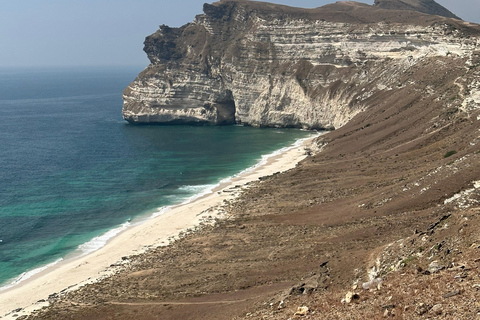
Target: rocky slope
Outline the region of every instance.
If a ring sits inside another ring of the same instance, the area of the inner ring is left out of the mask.
[[[194,21],[180,28],[161,27],[157,32],[146,38],[144,49],[152,63],[125,89],[123,115],[127,121],[135,123],[184,123],[225,124],[240,123],[256,126],[300,127],[312,129],[338,128],[367,108],[372,95],[397,89],[401,84],[399,78],[424,60],[450,55],[467,60],[478,43],[471,35],[478,33],[478,29],[463,22],[413,11],[412,2],[417,2],[423,6],[425,1],[407,1],[412,10],[385,10],[389,3],[405,5],[405,1],[378,1],[374,7],[354,2],[341,2],[315,9],[301,9],[255,2],[227,0],[204,5],[204,14],[197,16]],[[435,12],[444,7],[436,5]]]

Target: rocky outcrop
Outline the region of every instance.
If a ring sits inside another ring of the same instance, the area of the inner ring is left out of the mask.
[[[257,2],[228,0],[204,5],[204,14],[197,16],[193,22],[178,28],[162,27],[146,39],[144,49],[152,63],[124,90],[123,117],[131,123],[168,123],[227,124],[238,123],[255,126],[294,127],[313,129],[330,129],[340,127],[369,106],[370,100],[381,93],[392,92],[409,84],[398,81],[402,76],[414,67],[435,68],[430,64],[423,63],[439,57],[451,56],[468,61],[478,44],[479,29],[477,25],[411,10],[385,10],[380,0],[373,6],[352,2],[341,2],[315,9],[303,9]],[[388,2],[408,3],[413,2],[396,0]],[[417,3],[434,2],[418,0]]]

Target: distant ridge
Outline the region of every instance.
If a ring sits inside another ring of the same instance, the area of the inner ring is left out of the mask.
[[[444,7],[437,3],[433,0],[375,0],[374,6],[385,9],[396,10],[409,10],[416,11],[428,14],[435,15],[443,16],[449,18],[453,18],[461,20],[460,18]]]

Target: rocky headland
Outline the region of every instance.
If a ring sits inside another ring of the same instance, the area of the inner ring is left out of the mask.
[[[432,1],[377,1],[374,6],[353,2],[340,2],[315,9],[304,9],[247,1],[222,1],[204,5],[204,14],[197,16],[193,22],[178,28],[163,26],[155,33],[146,38],[144,49],[152,63],[125,89],[123,115],[126,120],[133,123],[170,123],[229,124],[238,123],[255,126],[286,127],[298,127],[310,129],[331,129],[341,127],[357,114],[367,109],[374,97],[387,93],[392,93],[407,85],[399,79],[415,67],[436,69],[434,59],[446,57],[468,59],[476,49],[478,28],[461,21],[422,13],[429,10],[455,17],[452,13]]]
[[[145,50],[152,62],[125,91],[124,117],[132,123],[184,123],[219,124],[243,123],[247,125],[336,129],[318,138],[308,157],[290,171],[269,176],[243,187],[238,199],[223,203],[228,218],[203,226],[166,247],[154,248],[138,256],[125,257],[115,275],[73,291],[51,296],[51,306],[33,315],[28,319],[384,319],[474,319],[479,318],[480,258],[480,26],[451,17],[452,13],[430,0],[377,0],[373,6],[352,2],[341,2],[315,9],[304,9],[240,0],[205,4],[204,13],[182,28],[163,27],[145,40]]]

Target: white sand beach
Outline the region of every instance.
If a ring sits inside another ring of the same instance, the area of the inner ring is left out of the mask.
[[[316,136],[302,141],[302,144],[288,149],[281,153],[270,157],[265,163],[251,170],[245,172],[221,184],[211,192],[189,203],[172,207],[166,212],[139,224],[135,224],[108,241],[106,245],[94,252],[84,256],[65,260],[8,289],[0,292],[0,316],[4,319],[14,319],[19,316],[25,315],[48,304],[46,301],[51,294],[60,292],[64,290],[72,290],[86,284],[112,274],[115,270],[109,267],[113,264],[121,263],[123,257],[138,254],[144,252],[149,248],[168,244],[171,237],[178,236],[181,232],[196,226],[210,216],[215,217],[222,217],[215,212],[223,203],[236,197],[242,188],[237,186],[243,186],[262,177],[294,168],[298,162],[306,157],[306,150],[312,143]]]

